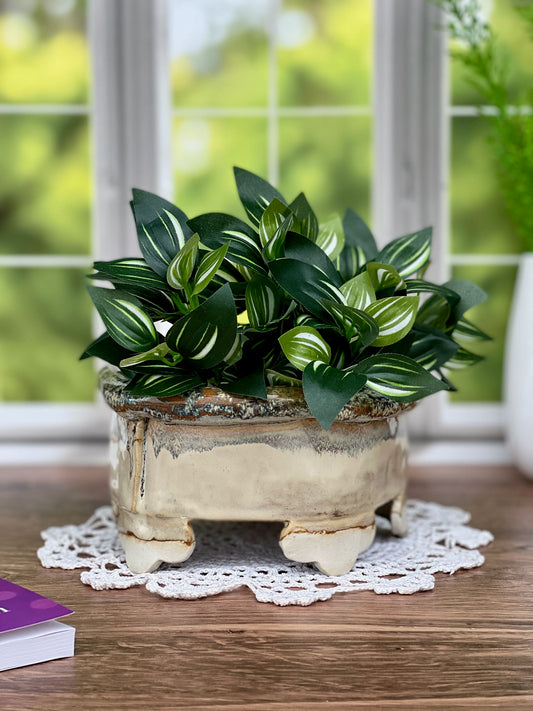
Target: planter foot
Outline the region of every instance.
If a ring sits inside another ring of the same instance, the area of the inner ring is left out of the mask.
[[[373,541],[375,536],[375,525],[373,513],[363,521],[351,522],[328,521],[324,522],[288,522],[280,536],[280,545],[286,557],[291,560],[306,563],[313,563],[317,569],[327,575],[342,575],[348,573],[353,567],[359,554],[367,549]]]
[[[390,515],[391,529],[393,535],[400,537],[405,537],[408,533],[408,526],[407,517],[405,509],[405,493],[401,493],[403,494],[395,498],[392,502]]]
[[[182,540],[143,540],[130,533],[119,533],[120,540],[126,556],[126,562],[132,573],[145,573],[154,571],[163,563],[177,564],[188,559],[194,550],[195,544],[194,532],[188,524],[184,529]]]

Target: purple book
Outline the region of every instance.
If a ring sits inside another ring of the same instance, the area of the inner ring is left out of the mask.
[[[74,627],[56,621],[57,619],[73,613],[69,609],[32,591],[0,578],[0,671],[74,655]]]

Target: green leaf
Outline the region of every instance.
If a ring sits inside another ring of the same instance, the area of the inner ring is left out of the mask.
[[[323,299],[344,303],[344,298],[338,288],[331,283],[320,269],[312,265],[294,259],[282,258],[271,262],[269,266],[273,276],[278,283],[291,297],[304,306],[304,308],[320,319],[327,312],[322,304]]]
[[[169,264],[192,234],[187,224],[187,216],[178,208],[168,201],[152,193],[143,190],[133,189],[133,199],[132,208],[134,215],[140,249],[147,263],[156,273],[165,278]]]
[[[447,389],[447,385],[432,375],[413,359],[404,355],[389,353],[383,353],[366,359],[351,368],[353,372],[367,376],[367,386],[379,393],[399,402],[413,402],[438,391]]]
[[[259,226],[264,211],[274,198],[285,204],[287,203],[279,191],[262,178],[242,168],[234,167],[234,173],[239,197],[252,224]]]
[[[310,411],[324,429],[328,430],[342,409],[350,400],[366,384],[366,376],[348,371],[343,371],[321,362],[314,362],[308,364],[303,372],[302,383],[305,398]]]
[[[265,368],[262,360],[259,359],[254,362],[248,363],[246,369],[238,379],[223,386],[224,390],[230,393],[263,399],[267,399],[267,393],[265,381]]]
[[[452,308],[458,303],[460,298],[459,295],[447,287],[438,285],[421,279],[410,279],[405,281],[405,288],[408,293],[431,293],[439,296],[445,298]]]
[[[299,223],[301,234],[313,241],[316,240],[318,233],[318,221],[304,194],[301,192],[289,206]]]
[[[278,366],[274,369],[266,369],[266,377],[269,385],[273,386],[296,387],[301,387],[302,382],[301,379],[301,374],[297,369],[293,369],[293,366],[287,365],[283,370]]]
[[[153,396],[161,398],[177,396],[206,384],[205,381],[196,374],[185,371],[175,371],[170,374],[156,373],[143,375],[136,377],[134,384],[127,388],[132,395],[143,397]]]
[[[326,309],[334,318],[343,330],[346,337],[350,341],[358,336],[362,346],[367,346],[374,343],[379,334],[379,326],[375,319],[368,314],[361,310],[331,301],[324,300],[322,303]]]
[[[341,287],[342,281],[340,276],[332,262],[325,252],[315,243],[306,237],[295,232],[289,231],[286,236],[284,246],[284,256],[287,258],[296,259],[316,267],[323,272],[329,282],[337,287]]]
[[[450,304],[447,299],[435,294],[422,304],[416,318],[416,323],[425,326],[434,328],[440,330],[444,330],[450,317],[451,311]]]
[[[316,243],[328,256],[330,260],[335,261],[342,251],[345,244],[345,240],[341,218],[337,213],[320,225],[317,238]]]
[[[80,356],[79,360],[83,360],[90,357],[97,357],[113,365],[118,366],[121,360],[129,355],[131,351],[120,346],[106,331],[91,343]]]
[[[395,239],[386,245],[377,256],[376,261],[394,266],[402,278],[407,276],[424,268],[429,261],[431,251],[432,229],[433,228],[429,227],[422,230]]]
[[[402,297],[390,297],[378,300],[369,305],[366,309],[366,313],[374,318],[379,327],[379,335],[373,343],[374,346],[386,346],[397,342],[403,338],[411,329],[415,321],[418,304],[418,296],[404,296]]]
[[[158,344],[158,336],[151,318],[141,306],[140,302],[128,292],[88,286],[88,291],[104,323],[109,334],[117,343],[125,348],[135,352],[142,352]]]
[[[444,367],[451,370],[458,370],[463,368],[472,366],[485,359],[484,357],[474,353],[460,346],[456,351],[452,358],[445,363]]]
[[[267,325],[276,319],[280,306],[280,297],[279,288],[272,280],[262,277],[258,277],[248,282],[245,294],[245,299],[246,309],[250,323],[253,327],[258,328]]]
[[[445,283],[444,286],[456,293],[459,297],[459,301],[453,309],[452,313],[455,323],[461,318],[466,311],[483,302],[487,299],[487,294],[482,288],[466,280],[453,279]]]
[[[107,262],[98,261],[94,263],[94,269],[98,270],[98,274],[88,276],[91,278],[103,276],[109,281],[113,283],[130,284],[156,290],[167,290],[168,286],[166,280],[153,271],[143,259],[130,258],[128,259],[120,259]]]
[[[286,236],[296,223],[296,219],[293,213],[289,212],[285,219],[278,228],[263,250],[264,259],[268,262],[274,259],[281,258],[284,254],[284,248]]]
[[[366,270],[369,275],[375,290],[376,291],[387,289],[401,289],[405,287],[405,284],[402,278],[393,266],[376,262],[370,262],[366,264]]]
[[[243,348],[243,334],[237,330],[234,341],[230,349],[224,358],[224,362],[230,366],[235,364],[242,358]]]
[[[180,250],[168,266],[167,275],[166,275],[169,285],[176,289],[184,289],[188,283],[195,267],[199,244],[199,238],[198,234],[194,234]]]
[[[377,299],[372,281],[368,272],[364,272],[354,277],[340,286],[340,292],[344,295],[347,305],[353,308],[363,310]]]
[[[230,286],[226,284],[218,290],[198,307],[177,321],[167,334],[166,341],[172,351],[179,353],[185,358],[193,362],[197,368],[206,369],[214,367],[224,359],[230,351],[234,343],[237,330],[237,317],[235,305]]]
[[[283,334],[278,339],[284,354],[292,365],[301,370],[304,370],[308,363],[318,360],[328,364],[331,358],[331,349],[327,342],[324,340],[317,330],[308,326],[298,326]]]
[[[126,369],[144,362],[155,361],[163,362],[166,366],[171,365],[165,360],[165,356],[169,353],[169,346],[165,343],[161,343],[146,351],[123,359],[120,363],[120,367]]]
[[[374,260],[378,252],[376,243],[371,231],[359,215],[353,210],[348,207],[343,219],[343,229],[345,237],[345,242],[347,247],[354,247],[360,249],[363,254],[364,261],[369,261]]]
[[[409,347],[407,355],[415,360],[427,370],[431,370],[438,369],[451,358],[452,358],[458,349],[458,344],[444,334],[435,329],[415,327],[413,330],[413,339]]]
[[[223,262],[229,247],[228,243],[210,252],[203,257],[199,264],[194,277],[192,294],[194,295],[202,292],[214,278]],[[232,280],[231,274],[228,280]]]
[[[227,258],[230,262],[243,267],[255,273],[266,275],[266,271],[260,246],[259,235],[244,222],[230,215],[222,213],[208,213],[189,220],[188,225],[200,235],[201,243],[210,249],[214,250],[229,243]]]
[[[288,206],[275,197],[265,210],[261,218],[259,225],[259,233],[261,246],[265,247],[291,212]]]
[[[463,316],[458,322],[452,334],[453,338],[470,342],[491,341],[492,337],[485,333],[474,324],[465,318]]]
[[[361,248],[348,245],[345,245],[341,253],[336,260],[336,265],[337,269],[341,275],[342,280],[345,281],[356,275],[359,269],[360,265],[364,263],[364,254]]]

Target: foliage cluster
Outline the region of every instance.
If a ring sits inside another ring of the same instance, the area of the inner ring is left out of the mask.
[[[133,395],[171,397],[211,383],[231,393],[266,399],[268,385],[302,387],[308,406],[323,427],[328,428],[346,403],[365,386],[399,402],[413,402],[439,390],[454,389],[443,371],[473,364],[481,358],[459,344],[466,340],[483,340],[489,338],[463,315],[486,297],[483,291],[472,283],[455,279],[441,286],[422,279],[430,258],[432,230],[428,228],[397,238],[379,250],[370,229],[352,209],[320,223],[302,192],[289,204],[277,189],[253,173],[235,167],[236,188],[250,223],[228,214],[206,213],[189,220],[182,210],[150,192],[134,189],[132,207],[142,257],[95,263],[91,280],[108,282],[114,287],[88,286],[89,292],[107,330],[84,351],[82,358],[96,356],[120,368]]]

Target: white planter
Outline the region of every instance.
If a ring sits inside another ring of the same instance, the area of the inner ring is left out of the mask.
[[[504,384],[507,420],[507,438],[515,463],[525,476],[533,479],[533,253],[529,252],[521,256],[509,322],[506,341]]]

